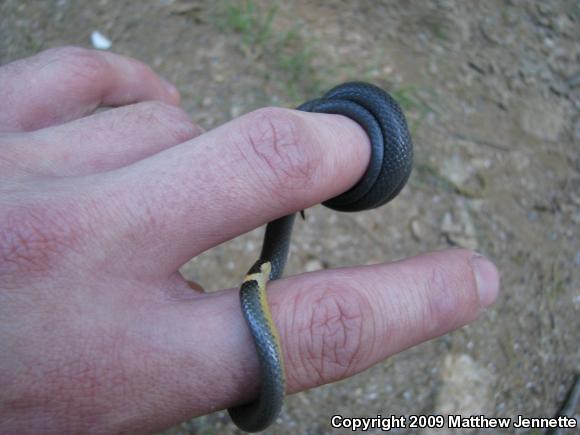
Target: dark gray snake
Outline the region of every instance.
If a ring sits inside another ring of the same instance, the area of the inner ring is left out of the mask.
[[[361,180],[349,190],[323,203],[327,207],[339,211],[361,211],[376,208],[390,201],[401,191],[411,173],[413,152],[411,139],[403,112],[395,100],[381,88],[363,82],[353,82],[338,85],[321,98],[306,102],[297,108],[302,111],[345,115],[360,124],[369,136],[372,148],[370,163]],[[295,213],[270,222],[267,226],[262,251],[259,259],[248,272],[240,288],[240,298],[243,313],[254,340],[259,359],[261,376],[260,393],[254,401],[229,409],[230,417],[243,431],[254,432],[263,430],[275,420],[281,408],[285,391],[285,374],[279,337],[269,309],[266,294],[267,281],[281,278],[287,257]]]

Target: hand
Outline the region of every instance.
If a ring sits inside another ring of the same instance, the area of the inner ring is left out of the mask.
[[[195,255],[277,217],[306,208],[345,191],[362,176],[369,158],[368,137],[356,123],[342,116],[305,113],[273,107],[252,112],[204,134],[177,105],[180,97],[175,89],[138,61],[107,53],[74,48],[53,49],[0,68],[0,362],[0,433],[39,433],[153,431],[199,415],[248,401],[258,392],[258,360],[241,313],[236,288],[209,295],[193,291],[178,272],[178,267]],[[289,394],[350,376],[397,352],[467,324],[496,299],[499,285],[497,269],[486,258],[456,248],[393,263],[304,274],[270,283],[269,299],[282,341]],[[121,107],[92,114],[100,105]]]

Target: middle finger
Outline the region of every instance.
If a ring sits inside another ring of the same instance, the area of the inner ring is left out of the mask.
[[[116,222],[107,224],[107,228],[113,229],[111,244],[120,239],[129,241],[118,247],[123,257],[132,257],[131,253],[140,252],[146,247],[149,258],[139,258],[135,266],[141,268],[149,266],[165,276],[199,253],[222,242],[280,217],[306,208],[339,194],[355,184],[364,172],[370,157],[369,139],[365,132],[356,122],[339,115],[314,114],[284,109],[262,109],[235,120],[202,136],[115,172],[104,174],[100,181],[101,190],[116,213],[109,213]]]

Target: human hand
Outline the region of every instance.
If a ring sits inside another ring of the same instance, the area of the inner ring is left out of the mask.
[[[344,117],[270,108],[248,114],[204,134],[178,106],[179,93],[141,63],[113,54],[73,48],[54,49],[0,68],[0,363],[0,433],[136,432],[159,430],[186,419],[249,401],[258,392],[259,368],[252,340],[244,322],[235,288],[210,295],[192,291],[177,270],[184,262],[209,248],[281,216],[313,206],[346,190],[362,176],[369,159],[368,137],[356,123]],[[269,300],[281,336],[289,394],[350,376],[397,352],[466,324],[495,299],[500,285],[497,270],[488,260],[469,251],[454,249],[387,264],[309,273],[269,283]],[[99,106],[123,106],[92,115]]]

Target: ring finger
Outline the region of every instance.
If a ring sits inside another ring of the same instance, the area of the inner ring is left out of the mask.
[[[31,132],[6,134],[1,140],[0,153],[4,161],[10,162],[3,173],[13,172],[54,176],[73,176],[104,172],[124,166],[191,139],[202,133],[202,129],[193,123],[183,109],[158,101],[149,101],[113,109],[60,125]]]

